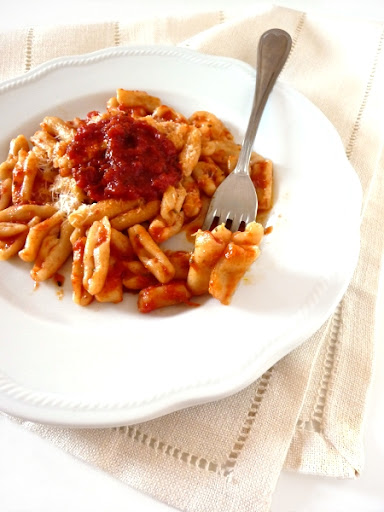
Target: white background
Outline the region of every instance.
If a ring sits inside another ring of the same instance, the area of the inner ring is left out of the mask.
[[[130,488],[119,481],[77,460],[22,428],[0,418],[0,511],[57,512],[71,511],[98,512],[110,511],[155,512],[169,512],[173,510]],[[358,480],[340,480],[311,477],[283,472],[279,480],[272,504],[272,512],[384,512],[384,483],[383,472],[384,450],[384,403],[382,391],[384,387],[384,314],[377,332],[376,372],[370,399],[365,436],[366,456],[366,468]],[[1,5],[0,30],[10,30],[22,26],[106,21],[151,15],[159,16],[178,13],[236,7],[236,11],[268,4],[257,0],[196,0],[192,2],[172,0],[141,0],[137,1],[99,0],[34,1],[20,0],[13,2],[8,0]],[[384,0],[279,0],[278,5],[314,12],[384,20]],[[384,311],[384,294],[379,299],[379,310]]]
[[[27,0],[3,0],[0,21],[0,30],[7,30],[19,26],[108,21],[129,20],[135,17],[161,16],[178,13],[208,11],[222,9],[232,9],[238,13],[243,9],[252,9],[273,4],[301,10],[329,14],[339,14],[343,16],[351,16],[380,19],[384,19],[384,2],[380,0],[278,0],[269,2],[262,0],[135,0],[36,0],[32,2]]]

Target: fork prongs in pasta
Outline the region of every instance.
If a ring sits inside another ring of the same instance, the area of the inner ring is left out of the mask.
[[[215,226],[224,223],[228,229],[234,232],[239,230],[243,230],[245,226],[256,219],[258,204],[257,194],[251,179],[248,175],[240,175],[230,174],[218,187],[211,201],[203,226],[203,230],[208,230]],[[243,207],[246,203],[247,208]]]

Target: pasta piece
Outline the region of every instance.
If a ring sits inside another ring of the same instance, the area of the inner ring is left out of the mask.
[[[27,229],[19,234],[13,237],[8,237],[0,238],[0,260],[7,260],[16,255],[19,251],[24,245],[27,234]]]
[[[139,224],[153,218],[157,215],[160,210],[161,200],[153,200],[129,210],[114,217],[111,221],[111,226],[117,230],[121,231],[130,227],[136,224]]]
[[[163,121],[163,122],[155,120],[152,116],[148,116],[142,119],[158,130],[162,134],[166,136],[174,145],[177,151],[181,151],[185,145],[187,136],[190,128],[187,124],[181,124],[175,123],[171,121]]]
[[[70,142],[76,134],[76,130],[67,123],[58,117],[52,116],[47,116],[42,120],[41,127],[50,134],[56,139],[59,139],[66,142]]]
[[[53,183],[55,179],[58,175],[58,169],[54,167],[53,161],[49,159],[45,152],[40,148],[36,146],[32,146],[31,152],[36,156],[38,169],[38,176],[44,184],[45,188]],[[48,195],[44,202],[48,202],[49,200]]]
[[[154,241],[158,244],[162,243],[181,231],[184,221],[184,212],[174,214],[176,215],[173,225],[168,225],[166,221],[160,216],[157,216],[151,223],[148,229],[149,233]]]
[[[0,211],[5,209],[11,204],[12,196],[12,180],[11,178],[8,178],[4,179],[0,184]]]
[[[134,256],[134,252],[128,236],[113,228],[111,228],[111,250],[119,255],[120,258],[131,260]]]
[[[202,141],[201,152],[201,157],[208,157],[212,155],[215,152],[216,148],[216,141],[208,140],[204,140]]]
[[[161,102],[159,98],[152,96],[145,92],[141,91],[133,91],[121,89],[117,89],[117,93],[116,97],[119,104],[129,107],[143,107],[148,113],[152,113],[155,109],[161,105]]]
[[[167,307],[182,303],[191,305],[190,298],[191,298],[191,294],[184,282],[180,281],[173,281],[173,282],[166,284],[151,286],[140,291],[138,299],[138,308],[141,313],[148,313],[156,309]]]
[[[94,295],[98,302],[106,302],[117,303],[123,301],[123,288],[122,277],[124,269],[121,259],[130,259],[134,257],[134,253],[128,237],[119,231],[111,228],[110,249],[110,256],[107,276],[101,291]]]
[[[192,242],[194,241],[194,236],[197,231],[201,228],[204,222],[206,214],[209,208],[210,200],[207,196],[203,195],[201,198],[201,202],[202,204],[198,215],[189,222],[183,225],[183,229],[186,233],[187,239]]]
[[[168,258],[174,267],[175,271],[174,280],[182,280],[186,281],[188,276],[191,254],[192,252],[179,250],[179,251],[166,250],[165,253]]]
[[[34,217],[27,225],[9,222],[0,223],[4,228],[4,233],[2,237],[0,237],[0,260],[6,260],[14,256],[21,250],[25,243],[29,227],[32,227],[40,221],[39,217]],[[11,235],[13,229],[15,234]],[[22,229],[21,226],[25,226],[25,229]]]
[[[183,186],[179,185],[177,188],[173,186],[169,186],[164,193],[161,203],[160,210],[160,215],[167,225],[171,226],[175,223],[178,218],[186,195],[186,191]]]
[[[71,235],[70,240],[73,246],[74,246],[77,240],[83,237],[87,238],[86,237],[86,230],[83,226],[82,228],[74,228],[74,229]]]
[[[105,282],[101,291],[94,295],[98,302],[120,303],[123,299],[122,267],[118,261],[112,255],[109,260],[109,264],[108,273]]]
[[[14,166],[17,160],[17,158],[13,156],[9,156],[5,161],[0,164],[0,180],[4,180],[11,177]]]
[[[159,121],[171,121],[175,123],[180,123],[187,124],[187,119],[183,115],[172,108],[165,105],[161,105],[155,109],[152,114],[153,118]]]
[[[84,270],[83,263],[84,251],[86,240],[86,236],[79,236],[73,244],[73,258],[71,276],[71,281],[73,292],[72,298],[75,303],[82,306],[87,306],[93,301],[94,297],[84,288],[83,284]]]
[[[20,150],[27,152],[29,151],[29,145],[27,140],[24,135],[19,135],[11,141],[8,155],[7,160],[0,164],[0,180],[4,180],[12,176],[12,172],[17,161]]]
[[[24,204],[32,201],[33,197],[34,186],[37,174],[39,170],[38,165],[38,160],[34,152],[30,151],[27,156],[24,162],[23,169],[23,179],[20,191],[19,202]],[[16,203],[16,201],[13,202]]]
[[[201,135],[200,131],[196,127],[190,127],[186,137],[186,141],[184,146],[179,155],[179,162],[184,176],[190,176],[194,168],[198,162],[200,157],[201,151]]]
[[[28,152],[24,150],[20,150],[18,157],[13,169],[12,174],[12,204],[22,204],[23,202],[21,198],[21,191],[23,183],[24,177],[24,164],[28,154]]]
[[[241,247],[230,241],[224,253],[215,265],[210,276],[209,287],[209,293],[223,304],[228,305],[242,277],[254,261],[258,258],[260,251],[257,246],[249,246]]]
[[[124,269],[122,282],[125,288],[129,290],[140,290],[149,286],[153,285],[158,284],[157,280],[145,266],[140,262],[142,261],[135,261],[123,262]]]
[[[107,276],[109,268],[111,229],[107,215],[99,221],[95,221],[90,228],[88,232],[84,250],[83,263],[84,272],[83,279],[83,286],[91,295],[95,295],[101,292]]]
[[[231,242],[228,244],[224,253],[215,264],[210,277],[209,286],[209,293],[223,304],[228,305],[240,281],[253,262],[260,256],[260,250],[258,246],[263,236],[264,231],[262,225],[256,222],[251,222],[246,227],[243,233],[239,231],[232,234]]]
[[[213,152],[210,156],[213,161],[227,174],[232,171],[237,163],[239,155],[241,148],[241,146],[232,141],[224,140],[215,141],[215,148]]]
[[[200,161],[195,167],[192,174],[199,187],[208,197],[212,197],[216,190],[219,185],[221,184],[225,177],[224,173],[214,162],[210,162]]]
[[[32,218],[37,216],[41,219],[45,219],[52,216],[57,210],[54,206],[49,204],[41,205],[29,204],[24,205],[14,205],[10,206],[4,210],[0,211],[0,222],[29,222]]]
[[[13,237],[18,235],[28,230],[28,226],[24,224],[17,223],[1,222],[0,225],[0,239],[4,238]]]
[[[173,186],[169,186],[163,195],[160,208],[160,213],[151,223],[148,230],[154,241],[159,244],[170,238],[181,231],[184,221],[184,213],[180,211],[182,207],[186,194],[184,187],[180,185],[177,188]]]
[[[41,149],[46,155],[48,159],[52,160],[55,155],[55,150],[57,141],[56,141],[55,137],[44,130],[38,130],[31,138],[32,143],[37,147]]]
[[[259,223],[254,221],[247,225],[244,231],[238,231],[232,234],[232,241],[238,245],[244,246],[251,245],[259,245],[262,239],[264,234],[264,230],[263,226]]]
[[[144,227],[139,224],[129,228],[128,233],[133,249],[140,260],[143,264],[156,278],[161,283],[166,283],[172,280],[175,273],[175,269],[165,254],[154,241]]]
[[[54,234],[46,236],[43,241],[36,259],[34,266],[31,271],[31,276],[34,281],[43,281],[50,278],[58,271],[68,258],[72,251],[72,245],[70,239],[73,228],[66,219],[61,225],[59,238]]]
[[[28,232],[28,228],[35,226],[40,220],[38,217],[34,217],[27,225],[13,222],[1,222],[0,225],[3,229],[3,234],[0,238],[0,260],[7,260],[15,255],[23,248]]]
[[[140,199],[130,200],[106,199],[89,205],[83,204],[76,210],[70,214],[68,218],[70,223],[75,227],[90,226],[95,221],[101,220],[104,217],[112,218],[124,212],[126,212],[135,208],[142,202]]]
[[[109,111],[112,110],[114,110],[113,111],[119,107],[119,102],[117,98],[118,97],[111,97],[107,102],[106,104]]]
[[[225,127],[224,123],[220,120],[212,113],[204,111],[196,111],[191,115],[189,119],[189,123],[198,128],[201,133],[202,137],[207,140],[232,140],[233,137],[229,130]]]
[[[202,207],[202,201],[199,187],[191,175],[190,177],[184,177],[182,181],[182,185],[186,191],[186,195],[183,204],[182,209],[186,217],[192,218],[198,215]]]
[[[96,301],[104,303],[112,303],[116,304],[123,301],[123,291],[122,280],[115,277],[111,278],[107,276],[105,283],[102,289],[99,293],[95,295]]]
[[[19,257],[24,261],[29,262],[33,262],[37,257],[39,250],[44,239],[54,227],[61,225],[64,220],[65,216],[63,212],[56,212],[53,216],[39,223],[30,229],[27,236],[24,247],[19,253]]]
[[[11,143],[10,144],[10,155],[17,156],[21,150],[29,151],[29,144],[25,136],[23,135],[18,135],[16,138],[12,139]]]
[[[273,165],[270,160],[258,159],[252,163],[251,159],[251,170],[250,175],[256,189],[258,200],[258,209],[262,211],[264,210],[268,210],[272,207],[273,201]]]
[[[204,231],[200,230],[196,233],[195,240],[195,246],[191,258],[190,266],[187,279],[187,284],[193,295],[201,295],[208,291],[211,273],[216,263],[225,250],[231,238],[231,232],[222,223],[212,231]]]

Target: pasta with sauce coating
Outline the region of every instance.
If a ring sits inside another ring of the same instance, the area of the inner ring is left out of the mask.
[[[231,232],[222,224],[211,231],[213,232],[198,230],[195,237],[195,246],[191,258],[187,280],[188,286],[194,295],[200,295],[208,292],[210,276],[215,264],[223,253],[231,238]]]
[[[224,304],[228,304],[244,273],[260,254],[259,248],[264,232],[262,226],[254,221],[242,232],[231,233],[223,224],[208,232],[201,229],[211,197],[219,185],[236,165],[240,149],[229,130],[219,118],[210,112],[198,111],[187,117],[146,91],[119,89],[107,102],[105,112],[92,111],[84,118],[62,119],[53,113],[45,117],[29,140],[21,134],[10,141],[8,156],[0,166],[0,260],[6,260],[16,256],[32,265],[31,278],[39,282],[50,279],[72,254],[71,280],[74,303],[86,307],[94,301],[117,303],[123,300],[124,292],[137,293],[139,311],[146,312],[176,304],[192,304],[192,297],[208,293]],[[250,171],[262,211],[271,208],[273,193],[273,163],[253,151],[251,158]],[[164,243],[184,231],[194,246],[193,251],[169,250]]]
[[[166,255],[154,241],[144,227],[139,224],[128,229],[129,238],[133,248],[140,261],[143,263],[144,267],[152,273],[160,283],[164,284],[172,280],[175,274],[175,270],[172,264]]]
[[[212,270],[209,281],[209,293],[223,304],[228,305],[240,281],[253,262],[259,257],[260,253],[259,244],[262,238],[264,230],[260,224],[253,222],[247,225],[244,232],[236,232],[232,234],[230,242],[227,245],[224,252],[216,262]]]
[[[167,284],[156,285],[145,288],[139,292],[138,305],[139,312],[148,313],[154,310],[182,303],[186,304],[190,304],[191,293],[184,282],[180,281],[174,281]]]

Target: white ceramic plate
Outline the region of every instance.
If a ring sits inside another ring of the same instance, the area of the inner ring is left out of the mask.
[[[72,303],[70,281],[66,279],[63,299],[59,300],[56,286],[49,281],[34,291],[28,265],[16,259],[0,263],[0,304],[1,318],[0,351],[0,409],[11,414],[41,422],[79,426],[106,426],[127,424],[152,418],[181,408],[226,396],[248,385],[273,364],[307,339],[330,315],[345,291],[356,263],[359,249],[360,183],[345,156],[343,147],[335,130],[321,112],[302,96],[278,82],[267,105],[254,148],[275,163],[275,204],[267,221],[274,229],[262,242],[262,255],[243,280],[230,306],[223,306],[213,299],[201,299],[202,308],[176,307],[143,315],[136,311],[136,297],[128,295],[120,305],[97,304],[82,308]],[[204,55],[180,48],[141,46],[109,49],[86,55],[57,59],[0,86],[0,108],[2,123],[0,158],[6,159],[9,140],[20,133],[31,135],[44,115],[57,115],[66,119],[105,107],[105,102],[119,88],[146,90],[187,115],[196,110],[210,110],[225,122],[240,142],[246,126],[253,96],[255,71],[246,64],[230,59]]]

